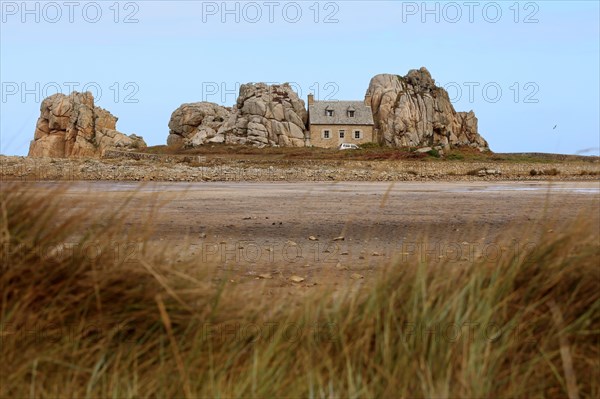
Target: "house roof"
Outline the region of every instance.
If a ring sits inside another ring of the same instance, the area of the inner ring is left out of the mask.
[[[370,106],[365,105],[363,101],[316,101],[308,106],[309,116],[309,124],[324,125],[374,125],[373,116]],[[333,109],[333,116],[327,116],[326,109]],[[354,117],[348,117],[348,110],[354,110]]]

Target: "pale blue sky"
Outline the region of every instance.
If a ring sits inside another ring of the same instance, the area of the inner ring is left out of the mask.
[[[98,2],[76,1],[73,7],[62,2],[27,2],[29,13],[24,10],[21,1],[1,1],[1,82],[0,153],[26,155],[44,94],[69,91],[69,82],[80,90],[85,84],[95,93],[102,91],[97,103],[119,117],[118,131],[143,135],[149,145],[165,144],[170,114],[182,103],[206,100],[232,106],[237,84],[248,82],[293,82],[304,99],[309,92],[318,89],[317,97],[335,99],[362,99],[372,76],[379,73],[406,74],[409,69],[426,66],[439,84],[447,87],[457,111],[475,110],[481,132],[495,152],[550,152],[573,153],[595,147],[589,154],[598,154],[600,135],[599,2],[546,1],[528,2],[427,2],[428,15],[423,2],[314,1],[300,2],[278,1],[226,2],[231,13],[223,13],[223,2],[173,1]]]

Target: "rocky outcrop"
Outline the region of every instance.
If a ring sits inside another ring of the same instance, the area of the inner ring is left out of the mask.
[[[41,113],[35,129],[34,138],[31,142],[28,156],[34,157],[53,157],[57,158],[76,157],[100,157],[106,149],[136,149],[146,147],[143,138],[133,134],[128,136],[116,130],[117,118],[105,109],[95,106],[92,94],[88,92],[82,93],[74,92],[69,95],[58,93],[43,100],[40,109]]]
[[[428,70],[423,67],[418,70],[412,70],[404,77],[398,75],[384,74],[377,75],[371,79],[367,93],[370,98],[370,102],[374,117],[375,127],[379,132],[379,136],[382,144],[398,147],[410,147],[439,146],[445,148],[456,146],[469,146],[488,151],[488,144],[478,133],[477,119],[472,111],[468,112],[456,112],[450,101],[448,94],[443,88],[437,87]]]
[[[208,143],[219,143],[224,141],[223,135],[218,135],[217,133],[221,127],[229,118],[231,114],[231,109],[210,102],[184,103],[172,113],[169,123],[169,135],[166,143],[171,146],[182,147],[194,147]]]
[[[272,146],[291,146],[300,147],[305,146],[305,134],[307,118],[307,113],[304,103],[287,83],[279,85],[269,85],[262,83],[250,83],[241,85],[238,100],[232,109],[226,108],[213,103],[202,102],[183,105],[173,112],[169,124],[170,132],[167,143],[171,145],[193,147],[209,143],[246,144],[259,147]]]
[[[231,116],[227,122],[219,131],[228,143],[249,144],[260,147],[267,146],[288,146],[301,147],[305,146],[305,134],[307,119],[307,112],[304,103],[287,83],[279,85],[269,85],[261,83],[241,85],[238,99]]]

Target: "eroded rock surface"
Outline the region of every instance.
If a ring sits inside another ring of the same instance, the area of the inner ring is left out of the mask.
[[[307,112],[304,103],[287,83],[279,85],[268,85],[264,83],[249,83],[241,86],[237,102],[231,109],[212,103],[203,102],[184,104],[174,111],[169,122],[170,133],[167,141],[169,145],[192,147],[210,143],[247,144],[259,147],[272,146],[290,146],[301,147],[305,145],[305,134],[307,118]]]
[[[147,147],[143,138],[134,134],[128,136],[116,130],[116,123],[118,118],[103,108],[94,105],[94,98],[90,92],[81,93],[75,91],[69,95],[58,93],[44,99],[40,108],[40,116],[37,121],[34,138],[31,142],[28,156],[34,157],[50,157],[59,158],[82,157],[100,157],[106,149],[132,150]]]
[[[423,67],[418,70],[412,70],[404,77],[398,75],[384,74],[377,75],[371,79],[367,93],[371,99],[371,106],[374,116],[375,127],[378,131],[384,145],[399,147],[409,147],[440,146],[446,148],[453,146],[469,146],[488,151],[488,144],[478,132],[477,119],[472,111],[466,112],[456,112],[445,89],[436,86],[434,80],[427,69]]]
[[[184,147],[194,147],[208,143],[219,143],[224,141],[223,135],[218,135],[217,133],[221,127],[229,118],[231,114],[231,109],[209,102],[184,103],[172,113],[169,123],[169,135],[166,143],[171,146]]]
[[[269,85],[262,83],[249,83],[241,86],[239,96],[231,117],[220,131],[225,137],[227,142],[244,144],[245,143],[260,146],[288,146],[301,147],[305,146],[305,134],[307,119],[307,113],[304,101],[298,97],[297,93],[286,83],[279,85]]]

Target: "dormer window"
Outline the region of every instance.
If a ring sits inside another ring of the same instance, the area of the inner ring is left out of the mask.
[[[333,109],[326,109],[326,115],[329,116],[333,116]]]
[[[355,115],[355,108],[351,106],[349,108],[348,106],[347,112],[347,116],[350,117],[354,117]]]

